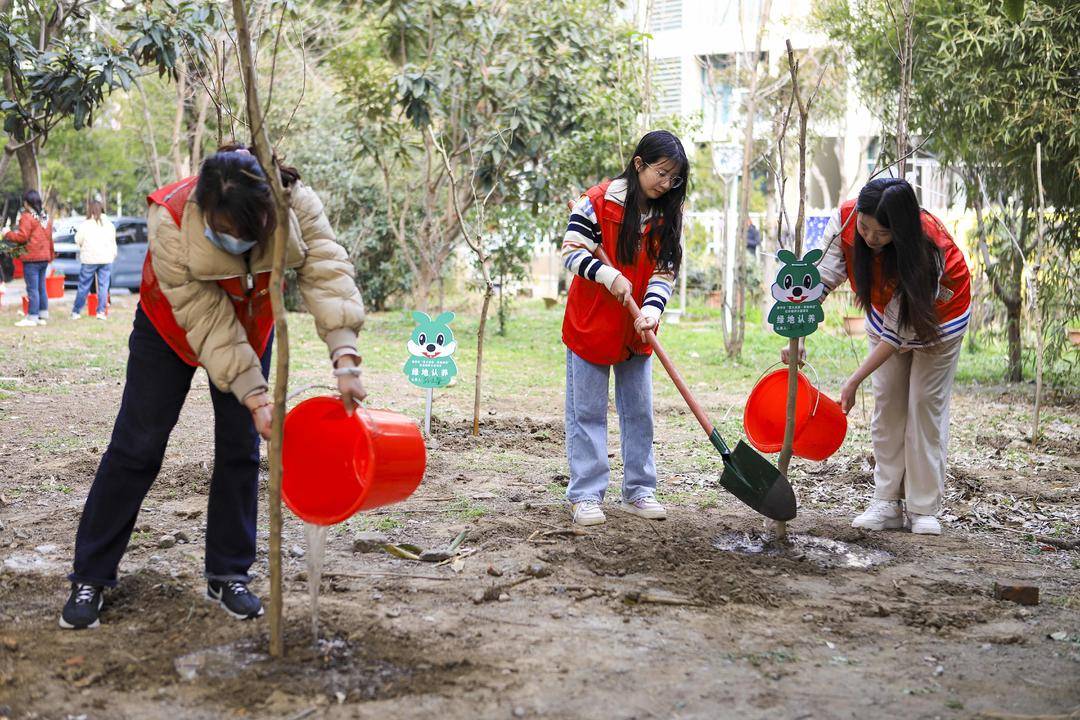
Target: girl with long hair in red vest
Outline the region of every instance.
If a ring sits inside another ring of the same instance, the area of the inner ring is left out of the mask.
[[[622,175],[589,189],[573,206],[562,248],[564,264],[574,275],[569,292],[561,337],[567,348],[565,420],[566,443],[570,472],[567,494],[574,524],[592,525],[606,521],[601,505],[609,482],[607,424],[609,375],[614,371],[616,408],[619,415],[623,477],[620,509],[642,518],[665,519],[667,510],[655,500],[657,476],[653,451],[653,427],[651,349],[643,337],[646,330],[656,331],[681,263],[682,213],[689,173],[687,156],[679,139],[669,131],[651,131],[641,138]],[[642,316],[634,322],[626,307],[631,298],[641,307]],[[614,265],[608,265],[593,255],[600,245]]]
[[[859,306],[865,311],[870,353],[841,388],[841,407],[846,414],[854,405],[858,386],[871,375],[875,400],[871,429],[874,457],[874,497],[867,509],[853,520],[853,526],[871,530],[909,528],[915,534],[940,534],[939,512],[944,489],[951,389],[968,320],[970,300],[970,275],[966,260],[939,219],[921,208],[911,184],[899,178],[878,178],[864,185],[857,200],[845,202],[829,223],[825,237],[833,238],[819,268],[823,282],[831,290],[849,279]]]

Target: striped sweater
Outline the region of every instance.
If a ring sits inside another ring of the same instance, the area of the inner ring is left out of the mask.
[[[588,197],[583,195],[572,209],[561,251],[565,268],[583,278],[600,283],[610,290],[614,282],[622,273],[592,256],[601,241],[601,230],[592,203]],[[670,269],[658,268],[651,277],[641,307],[642,313],[659,320],[673,291],[675,275]],[[606,193],[606,199],[625,204],[626,181],[620,178],[612,181]],[[650,214],[641,218],[642,232],[651,218]]]

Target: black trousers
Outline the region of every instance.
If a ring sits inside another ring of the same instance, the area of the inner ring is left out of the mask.
[[[123,399],[108,448],[102,458],[83,511],[76,538],[72,581],[115,587],[118,565],[129,541],[141,504],[160,471],[169,437],[179,417],[196,369],[186,363],[170,348],[138,306],[129,343],[129,355]],[[248,571],[255,560],[260,439],[248,409],[230,393],[223,393],[211,384],[210,390],[214,411],[214,466],[210,485],[206,529],[205,573],[208,579],[250,581]],[[272,339],[261,359],[263,375],[268,377]]]

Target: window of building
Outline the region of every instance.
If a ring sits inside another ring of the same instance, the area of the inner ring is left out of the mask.
[[[649,17],[649,32],[657,32],[680,29],[682,25],[683,15],[683,0],[652,0]]]
[[[652,81],[651,85],[652,103],[652,112],[657,115],[678,114],[681,110],[681,97],[682,83],[680,58],[664,58],[653,61]]]

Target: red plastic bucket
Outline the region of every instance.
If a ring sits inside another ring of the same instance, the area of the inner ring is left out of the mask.
[[[799,373],[797,380],[795,431],[792,451],[797,457],[818,461],[828,458],[840,448],[846,435],[847,421],[838,404],[811,384],[804,374]],[[744,409],[744,429],[751,444],[761,452],[770,453],[780,452],[783,442],[787,402],[787,369],[783,368],[767,374],[760,379],[750,394]]]
[[[748,398],[744,408],[744,429],[751,444],[761,452],[770,453],[780,452],[784,437],[787,400],[788,370],[784,368],[768,373],[757,382]],[[803,374],[799,372],[796,402],[796,431],[811,413],[814,391],[813,387]]]
[[[87,312],[88,316],[93,316],[97,315],[99,310],[98,305],[98,297],[96,293],[89,293],[87,296]],[[101,312],[108,316],[108,304],[107,301]]]
[[[64,297],[64,285],[65,277],[62,273],[56,275],[50,276],[45,279],[46,291],[46,296],[50,299],[55,299]]]
[[[817,461],[825,460],[836,452],[842,444],[846,436],[847,422],[839,404],[831,398],[814,388],[816,399],[815,407],[801,428],[797,426],[793,446],[793,454],[806,459]]]
[[[426,465],[426,449],[418,425],[406,416],[386,410],[359,409],[351,416],[346,415],[341,400],[333,397],[315,397],[298,404],[286,416],[284,429],[282,495],[285,504],[304,521],[320,525],[330,525],[343,521],[357,512],[401,501],[409,497],[420,484]]]

